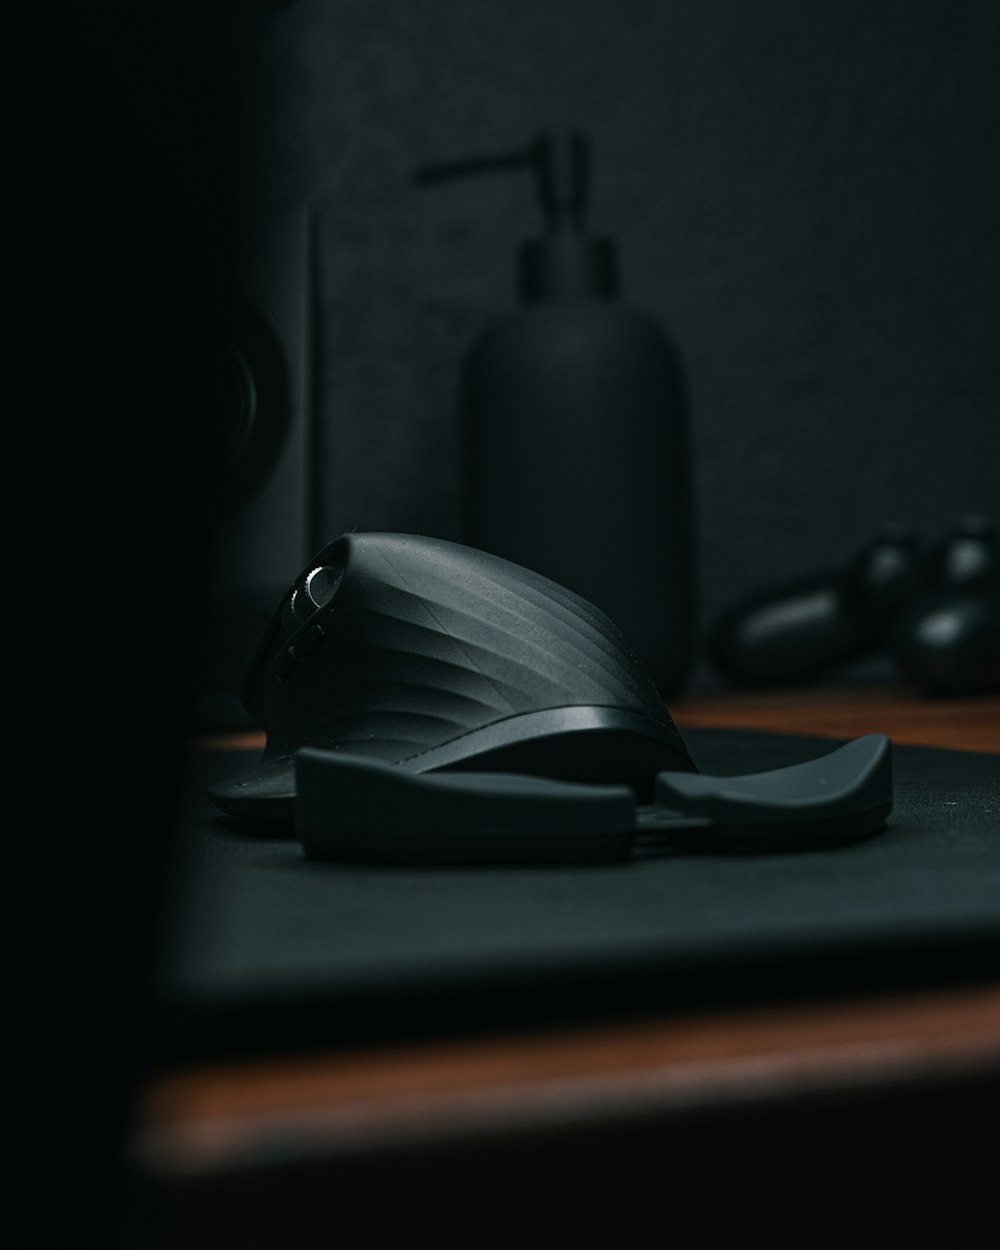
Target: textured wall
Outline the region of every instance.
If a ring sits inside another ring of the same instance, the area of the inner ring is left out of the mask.
[[[1000,267],[997,159],[1000,7],[990,0],[948,6],[923,0],[770,0],[765,5],[731,0],[299,0],[262,18],[254,72],[254,194],[267,206],[313,200],[321,220],[323,532],[387,528],[458,538],[455,373],[460,354],[485,321],[513,305],[513,248],[538,224],[529,180],[521,174],[414,189],[408,179],[416,164],[523,146],[540,130],[583,127],[592,135],[595,164],[593,225],[619,239],[625,297],[657,315],[685,357],[691,394],[703,617],[758,583],[842,559],[884,519],[908,521],[933,534],[960,511],[996,511],[1000,443]]]

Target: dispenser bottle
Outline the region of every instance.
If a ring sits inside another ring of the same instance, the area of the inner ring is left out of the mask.
[[[527,169],[532,172],[545,227],[538,237],[521,244],[516,261],[520,306],[484,329],[462,362],[459,401],[463,453],[465,542],[541,573],[592,602],[613,620],[665,698],[680,689],[690,671],[696,639],[697,591],[688,421],[680,362],[672,344],[655,320],[618,300],[617,252],[611,241],[588,234],[589,144],[579,133],[562,144],[544,136],[522,152],[428,167],[416,173],[421,184],[497,170]]]

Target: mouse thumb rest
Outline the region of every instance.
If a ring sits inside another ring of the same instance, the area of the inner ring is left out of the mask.
[[[457,772],[409,774],[384,764],[339,752],[304,747],[296,753],[296,835],[310,858],[347,862],[414,864],[501,863],[609,863],[664,851],[737,852],[793,851],[853,843],[884,828],[893,804],[891,742],[884,734],[870,734],[853,740],[821,757],[777,770],[729,777],[667,771],[657,775],[654,803],[637,807],[635,793],[628,785],[592,785],[517,774]]]

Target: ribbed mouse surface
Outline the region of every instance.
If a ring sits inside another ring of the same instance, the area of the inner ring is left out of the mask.
[[[208,791],[216,805],[231,815],[264,820],[291,820],[295,806],[294,753],[303,747],[346,752],[413,772],[467,768],[532,773],[561,779],[632,784],[640,798],[648,797],[659,770],[697,770],[648,672],[613,621],[590,602],[528,569],[482,551],[439,539],[396,533],[350,533],[324,547],[294,581],[276,610],[247,675],[242,696],[248,709],[265,731],[267,744],[257,765],[245,775]]]

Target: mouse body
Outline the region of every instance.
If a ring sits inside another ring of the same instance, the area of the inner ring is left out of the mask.
[[[650,799],[659,771],[698,771],[650,675],[613,621],[590,602],[533,571],[472,547],[415,534],[345,533],[319,551],[284,594],[259,645],[243,685],[243,704],[267,737],[262,757],[242,776],[209,789],[209,798],[227,815],[270,822],[294,820],[296,752],[304,748],[342,752],[414,773],[447,770],[518,772],[567,781],[631,785],[640,802]]]

